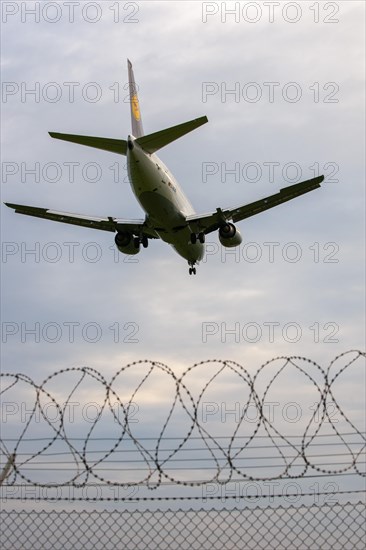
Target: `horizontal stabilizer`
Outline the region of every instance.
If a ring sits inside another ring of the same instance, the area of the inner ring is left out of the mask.
[[[95,148],[123,155],[126,155],[127,149],[127,142],[124,140],[107,138],[88,136],[68,134],[49,132],[49,135],[53,138],[71,142]]]
[[[137,138],[136,141],[146,152],[153,153],[158,150],[195,129],[208,122],[207,116],[205,116],[192,120],[166,129],[147,135]]]

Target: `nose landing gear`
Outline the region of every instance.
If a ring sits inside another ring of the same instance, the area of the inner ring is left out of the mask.
[[[194,266],[194,262],[189,262],[190,267],[189,268],[189,275],[195,275],[196,273],[196,268]]]

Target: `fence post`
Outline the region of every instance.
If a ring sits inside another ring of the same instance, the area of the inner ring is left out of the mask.
[[[0,486],[1,486],[3,482],[9,474],[10,470],[14,464],[15,460],[15,453],[9,455],[7,462],[0,476]]]

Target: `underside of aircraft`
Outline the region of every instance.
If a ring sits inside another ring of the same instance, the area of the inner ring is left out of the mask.
[[[204,116],[148,135],[144,135],[136,86],[131,63],[128,59],[129,86],[132,131],[127,140],[50,132],[52,138],[83,145],[126,156],[128,173],[132,190],[145,213],[144,219],[131,220],[109,216],[99,218],[61,212],[45,208],[9,203],[4,203],[18,213],[64,223],[107,231],[115,233],[115,244],[120,252],[128,255],[140,253],[141,246],[146,249],[150,240],[159,238],[171,245],[176,252],[188,261],[190,274],[196,274],[196,266],[204,255],[205,238],[207,234],[217,231],[220,242],[224,247],[234,247],[240,245],[242,239],[236,223],[318,188],[324,179],[324,175],[283,188],[276,193],[251,203],[232,208],[218,208],[213,212],[202,215],[196,213],[175,178],[157,155],[156,151],[204,124],[209,120]]]

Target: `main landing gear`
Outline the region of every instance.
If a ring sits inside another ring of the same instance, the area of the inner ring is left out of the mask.
[[[191,235],[191,242],[192,244],[196,244],[197,240],[201,243],[203,244],[205,241],[205,234],[202,232],[201,232],[197,234],[193,233]]]
[[[142,244],[143,248],[147,248],[148,246],[148,237],[145,235],[144,234],[141,238],[139,237],[134,237],[134,247],[138,249],[140,245],[140,243]]]

